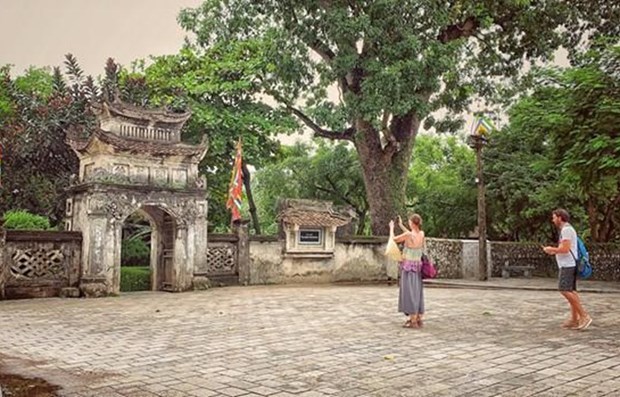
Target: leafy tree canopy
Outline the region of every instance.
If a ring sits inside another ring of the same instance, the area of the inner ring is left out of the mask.
[[[442,130],[453,131],[459,126],[450,118],[438,123],[427,115],[443,107],[457,113],[466,109],[473,95],[494,96],[497,79],[519,75],[526,60],[549,60],[555,50],[562,45],[570,49],[578,48],[584,37],[618,33],[620,9],[616,2],[554,0],[545,2],[526,0],[481,1],[391,0],[374,1],[276,0],[207,0],[199,8],[183,10],[179,18],[181,25],[196,36],[195,44],[204,49],[248,41],[260,41],[264,59],[277,67],[259,78],[262,89],[313,130],[315,136],[352,141],[360,157],[374,233],[386,233],[388,219],[404,211],[407,174],[416,134],[422,122]],[[325,93],[332,85],[339,89],[339,101],[331,102]]]
[[[589,236],[596,241],[610,241],[619,237],[620,181],[620,86],[620,48],[617,41],[601,40],[590,50],[576,59],[577,66],[565,69],[551,68],[540,69],[533,73],[534,88],[531,93],[520,100],[510,111],[510,126],[492,137],[493,144],[489,153],[491,183],[488,190],[495,204],[504,205],[504,225],[499,217],[493,220],[494,226],[515,238],[540,235],[537,230],[548,230],[543,224],[548,222],[549,212],[556,207],[566,207],[572,210],[577,221],[589,226]]]

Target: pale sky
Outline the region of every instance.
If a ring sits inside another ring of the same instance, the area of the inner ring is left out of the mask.
[[[176,19],[180,9],[199,6],[203,0],[0,0],[0,65],[13,64],[13,74],[20,74],[30,66],[63,66],[64,54],[73,53],[86,73],[95,76],[103,74],[105,62],[109,56],[125,66],[129,66],[132,61],[154,55],[174,54],[182,47],[186,33],[179,26]],[[290,144],[300,138],[306,141],[311,134],[307,132],[302,136],[297,135],[282,138],[283,143]],[[329,97],[338,98],[337,91],[332,90]],[[561,55],[559,64],[565,64],[565,54]],[[467,132],[472,118],[468,113]]]
[[[176,53],[182,45],[185,34],[175,19],[182,8],[195,7],[201,4],[202,0],[0,0],[0,65],[14,64],[13,73],[20,74],[31,65],[39,66],[53,66],[62,65],[65,54],[71,53],[75,55],[85,72],[94,76],[102,74],[106,59],[110,56],[123,65],[128,65],[134,60],[152,55],[159,55]]]
[[[20,74],[30,66],[63,66],[64,54],[71,53],[76,56],[85,73],[94,77],[103,74],[106,60],[111,57],[124,66],[130,66],[132,61],[154,55],[174,54],[181,48],[187,33],[180,28],[176,19],[180,9],[200,6],[203,0],[0,0],[0,65],[13,64],[13,75]],[[309,135],[281,136],[280,140],[285,144],[292,144],[298,139],[307,140]]]

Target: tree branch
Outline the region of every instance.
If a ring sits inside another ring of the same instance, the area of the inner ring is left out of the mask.
[[[396,139],[392,133],[390,127],[389,129],[388,124],[391,114],[388,110],[384,110],[384,113],[382,118],[381,127],[381,131],[386,141],[386,144],[393,143],[397,140]]]
[[[321,40],[316,32],[310,29],[307,29],[301,38],[303,42],[323,59],[326,63],[331,64],[334,59],[337,55],[329,46],[328,44]],[[342,92],[345,93],[350,90],[350,83],[347,78],[347,76],[339,76],[337,79]],[[319,1],[320,7],[327,11],[329,13],[332,9],[332,5],[330,1]],[[299,23],[294,10],[291,8],[290,13],[298,25]],[[355,43],[349,43],[348,47],[355,48]],[[350,6],[354,12],[354,6],[351,3]],[[342,47],[337,49],[342,50]]]
[[[336,54],[330,49],[328,45],[320,40],[316,34],[309,29],[306,29],[304,35],[300,35],[300,37],[307,46],[314,51],[324,60],[328,63],[332,61]],[[284,27],[292,33],[300,24],[293,6],[290,2],[280,2],[280,9],[284,15],[288,15],[289,20],[285,19],[284,22]]]
[[[352,207],[357,210],[358,208],[351,200],[347,198],[347,196],[339,191],[336,186],[332,179],[328,176],[326,176],[326,178],[327,182],[331,185],[334,193],[335,194],[342,200],[346,203],[350,205]]]
[[[307,126],[314,132],[315,136],[317,136],[334,140],[347,140],[352,141],[356,130],[352,127],[350,127],[341,132],[328,130],[322,128],[301,111],[298,109],[289,105],[286,105],[287,110],[288,110],[296,116]]]
[[[457,24],[453,24],[446,27],[438,34],[437,39],[444,44],[454,40],[461,38],[465,38],[470,36],[475,33],[480,26],[480,22],[477,18],[473,17],[468,17],[462,22]]]

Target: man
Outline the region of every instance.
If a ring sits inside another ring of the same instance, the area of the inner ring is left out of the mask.
[[[558,209],[552,212],[552,222],[557,227],[560,232],[559,243],[557,247],[549,246],[543,247],[544,252],[550,255],[555,255],[559,270],[559,290],[569,303],[571,310],[571,318],[562,324],[562,328],[584,330],[592,323],[592,319],[584,309],[581,303],[580,298],[576,290],[577,266],[576,259],[578,256],[578,251],[577,234],[574,228],[569,224],[570,218],[569,213],[563,209]]]

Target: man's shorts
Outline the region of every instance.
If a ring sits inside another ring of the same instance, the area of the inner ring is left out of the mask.
[[[577,270],[576,266],[572,267],[563,267],[559,268],[559,291],[576,291],[576,278]]]

